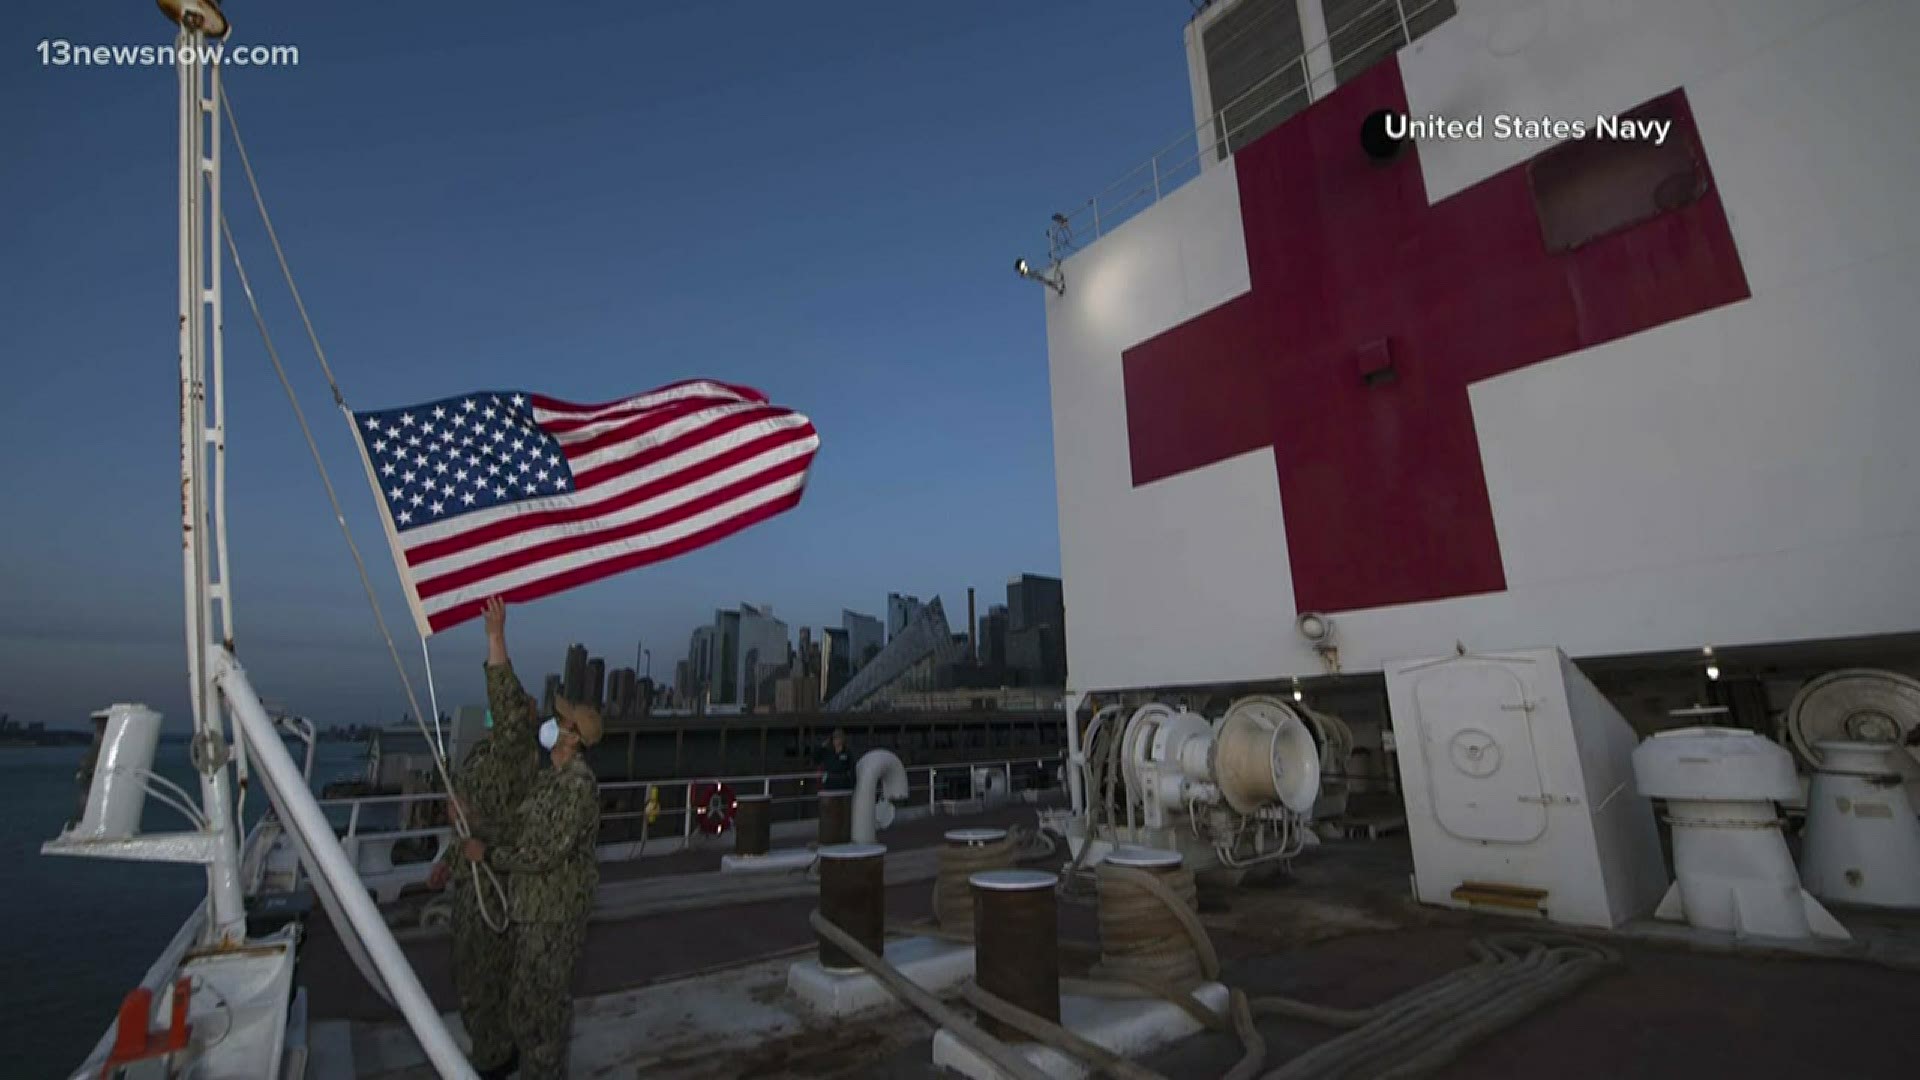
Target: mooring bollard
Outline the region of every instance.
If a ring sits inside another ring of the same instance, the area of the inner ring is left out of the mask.
[[[884,948],[884,858],[887,848],[878,844],[842,844],[823,847],[819,850],[820,866],[820,910],[823,917],[876,955],[882,955]],[[819,948],[819,963],[824,970],[839,972],[861,970],[858,962],[820,935],[816,935]]]
[[[770,847],[770,798],[765,795],[740,796],[736,801],[736,808],[733,826],[736,838],[735,854],[741,856],[762,856],[768,854]]]
[[[822,790],[819,794],[819,815],[818,844],[822,847],[849,843],[851,839],[851,824],[852,790]]]
[[[1056,890],[1059,876],[1045,871],[1009,869],[976,873],[968,881],[973,898],[976,981],[981,989],[1032,1014],[1057,1023],[1060,1018],[1060,1003]],[[981,1016],[981,1027],[998,1038],[1024,1040],[1028,1036],[988,1016]]]

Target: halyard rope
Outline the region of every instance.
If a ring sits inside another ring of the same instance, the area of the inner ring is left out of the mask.
[[[323,484],[333,512],[351,554],[378,627],[402,683],[414,721],[430,747],[435,766],[448,797],[452,827],[460,842],[473,835],[451,778],[444,752],[426,726],[416,693],[380,607],[374,587],[301,404],[279,358],[251,285],[223,208],[216,208],[224,237],[238,277],[271,362],[292,407]],[[321,368],[344,420],[352,430],[352,417],[320,343],[267,210],[224,86],[220,88],[221,104],[253,198]],[[469,861],[475,884],[476,901],[483,923],[497,932],[504,932],[509,924],[505,891],[491,867]],[[486,886],[490,886],[501,908],[497,922],[489,908]]]

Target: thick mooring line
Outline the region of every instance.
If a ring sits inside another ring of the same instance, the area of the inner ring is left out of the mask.
[[[968,882],[973,897],[976,980],[981,989],[1032,1014],[1057,1023],[1060,1016],[1056,874],[1042,871],[1011,869],[975,873]],[[982,1028],[1001,1039],[1024,1039],[1024,1034],[990,1017],[982,1017]]]

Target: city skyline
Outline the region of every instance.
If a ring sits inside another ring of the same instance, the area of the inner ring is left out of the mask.
[[[614,648],[601,655],[588,642],[569,642],[559,672],[544,672],[538,692],[528,671],[517,672],[547,711],[556,692],[626,714],[636,706],[635,687],[651,681],[652,695],[645,702],[657,709],[767,707],[775,698],[770,678],[812,675],[824,683],[800,694],[800,701],[823,701],[881,653],[904,626],[888,626],[895,612],[912,621],[928,608],[918,597],[888,592],[885,618],[843,607],[838,624],[792,624],[770,605],[745,603],[715,609],[713,620],[691,627],[683,656],[665,653],[658,675],[639,667],[613,667]],[[974,624],[952,635],[967,642],[968,662],[996,678],[1022,682],[1064,683],[1064,655],[1056,635],[1053,647],[1008,648],[1009,631],[1059,633],[1058,617],[1045,612],[1062,612],[1060,578],[1023,572],[1008,580],[1007,596],[1036,614],[1010,623],[1007,604],[990,604]],[[648,663],[653,649],[642,639],[635,639],[634,654],[639,665]],[[615,684],[625,677],[625,694],[616,696]],[[728,638],[734,649],[729,673]]]

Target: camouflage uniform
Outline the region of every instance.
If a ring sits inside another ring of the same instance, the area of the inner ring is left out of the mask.
[[[582,949],[599,876],[595,852],[600,818],[596,777],[579,753],[563,767],[544,770],[514,816],[510,843],[489,850],[488,862],[507,874],[514,952],[510,1010],[521,1057],[519,1075],[526,1080],[564,1077],[566,1071],[573,1018],[572,975]]]
[[[441,859],[451,868],[453,975],[463,1021],[472,1043],[470,1059],[481,1072],[505,1064],[514,1052],[509,1006],[513,956],[511,935],[488,927],[480,912],[475,872],[462,856],[458,837]],[[466,807],[472,836],[490,845],[504,840],[514,810],[532,787],[540,769],[535,732],[535,706],[508,664],[485,667],[493,730],[469,752],[455,777],[455,788]],[[497,923],[507,914],[499,910],[499,898],[480,875],[489,912]]]

